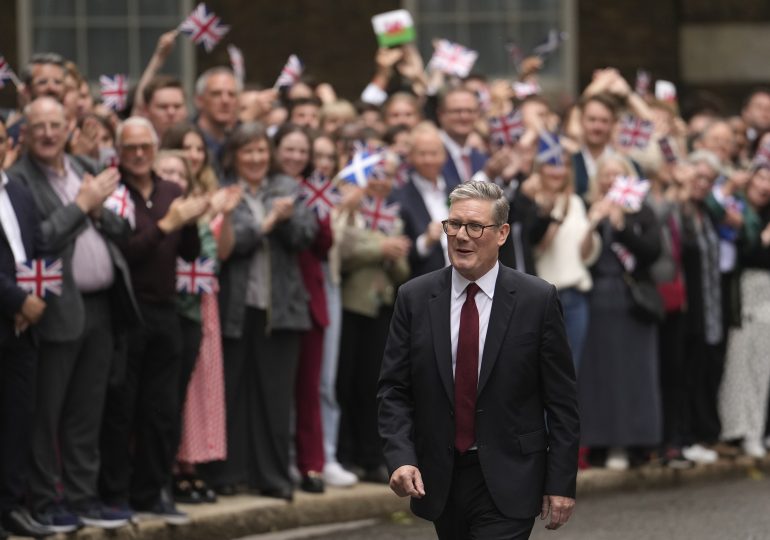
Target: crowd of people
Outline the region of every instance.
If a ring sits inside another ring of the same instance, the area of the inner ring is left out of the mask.
[[[291,501],[295,488],[314,493],[363,481],[388,482],[377,425],[376,387],[395,296],[402,282],[448,265],[446,246],[448,192],[464,181],[496,182],[509,197],[511,234],[500,250],[501,263],[552,282],[558,289],[578,382],[581,423],[581,465],[625,469],[654,459],[677,469],[744,453],[757,459],[765,455],[770,364],[766,350],[770,320],[770,184],[770,90],[753,90],[736,116],[706,106],[683,119],[676,104],[635,90],[614,68],[599,69],[574,105],[559,111],[539,92],[517,95],[509,80],[490,80],[476,73],[462,80],[425,67],[417,50],[411,45],[377,50],[374,78],[354,103],[338,97],[331,85],[306,76],[281,89],[247,87],[225,66],[201,73],[190,97],[178,79],[159,73],[177,34],[164,34],[125,111],[115,112],[96,100],[77,66],[54,53],[34,54],[23,74],[18,106],[0,125],[0,219],[0,506],[2,527],[15,534],[39,536],[91,526],[110,528],[126,525],[137,513],[153,514],[178,525],[190,519],[174,503],[208,503],[244,491]],[[16,263],[41,258],[62,259],[62,290],[44,298],[21,289],[16,279]],[[650,180],[645,201],[632,210],[607,196],[619,177]],[[366,182],[347,182],[339,174],[356,154],[368,150],[384,156]],[[516,110],[523,123],[521,134],[502,145],[491,135],[489,118],[511,118]],[[180,287],[180,269],[205,265],[218,276],[206,288]],[[628,115],[651,125],[651,137],[629,146],[619,139]],[[518,78],[536,90],[541,58],[523,61]],[[126,213],[104,204],[122,190]],[[466,233],[485,234],[480,222]]]

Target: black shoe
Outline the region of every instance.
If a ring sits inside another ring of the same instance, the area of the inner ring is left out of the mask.
[[[293,502],[293,490],[289,487],[281,488],[262,490],[261,493],[262,496],[273,498],[282,499],[288,502]]]
[[[319,494],[325,492],[325,485],[320,473],[311,471],[308,474],[303,476],[300,485],[301,489],[306,492]]]
[[[9,538],[9,534],[0,526],[0,540],[6,540]]]
[[[53,535],[56,532],[38,522],[33,518],[26,509],[21,508],[17,508],[3,513],[2,518],[2,528],[8,532],[16,536],[23,536],[36,538],[40,538]]]
[[[173,483],[173,498],[176,503],[191,504],[199,504],[203,502],[201,499],[200,493],[196,490],[190,477],[185,475],[184,476],[180,475],[175,477]]]
[[[232,496],[237,494],[237,489],[235,485],[231,484],[223,484],[225,485],[215,486],[214,490],[218,495],[225,496]]]
[[[199,495],[200,502],[205,503],[217,503],[217,494],[205,481],[200,478],[192,477],[190,480],[192,484],[194,491]]]

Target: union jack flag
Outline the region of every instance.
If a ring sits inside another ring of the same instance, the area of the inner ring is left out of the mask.
[[[41,298],[45,298],[51,295],[59,296],[62,294],[63,274],[63,263],[61,258],[53,260],[49,259],[36,259],[29,261],[17,263],[16,270],[16,281],[18,286],[24,290]]]
[[[621,146],[625,148],[644,148],[648,145],[654,129],[653,123],[630,115],[625,115],[622,119],[620,125],[620,131],[618,141]]]
[[[185,293],[192,294],[212,293],[216,291],[217,286],[217,282],[215,270],[215,260],[207,257],[196,258],[193,262],[187,262],[180,258],[177,258],[176,271],[176,291]]]
[[[649,92],[651,81],[651,77],[649,72],[645,70],[639,69],[636,74],[635,87],[635,93],[643,97],[647,96]]]
[[[341,200],[341,195],[329,178],[322,174],[316,171],[309,177],[300,184],[300,191],[299,198],[304,201],[305,205],[316,213],[319,219],[324,220]]]
[[[525,132],[525,128],[521,111],[515,110],[506,115],[499,117],[492,117],[488,119],[491,140],[497,146],[514,145]]]
[[[513,81],[512,86],[516,99],[522,100],[531,95],[537,95],[541,93],[541,89],[540,85],[536,82],[527,82]]]
[[[122,74],[117,74],[112,76],[102,75],[99,78],[101,95],[104,105],[115,111],[122,111],[126,106],[128,91],[128,82],[126,76]]]
[[[670,164],[675,163],[679,160],[678,159],[670,140],[666,137],[658,139],[658,143],[664,158],[666,162]]]
[[[14,72],[3,56],[0,56],[0,88],[3,88],[5,81],[12,81],[17,87],[19,84],[19,80]]]
[[[181,32],[188,35],[195,44],[202,44],[207,52],[211,52],[225,34],[229,31],[230,27],[221,23],[220,18],[213,13],[209,11],[204,3],[199,3],[190,15],[182,22],[178,28]]]
[[[103,206],[107,209],[112,211],[120,217],[128,221],[132,229],[135,228],[135,206],[129,191],[124,184],[119,184],[115,191],[106,199]]]
[[[477,52],[458,44],[445,39],[440,39],[437,43],[434,53],[429,63],[429,68],[435,69],[451,75],[455,75],[461,78],[467,77],[476,61],[478,56]]]
[[[290,55],[279,76],[273,88],[279,88],[293,85],[299,81],[304,69],[303,64],[295,54]]]
[[[373,176],[378,171],[378,167],[381,163],[384,156],[381,152],[373,153],[363,149],[359,149],[355,151],[349,164],[338,173],[338,177],[345,181],[362,187],[366,187],[369,178]]]
[[[649,181],[635,176],[618,176],[615,180],[606,197],[623,208],[632,212],[638,211],[641,207],[644,199],[650,187]]]
[[[241,50],[237,46],[230,44],[227,49],[234,75],[242,84],[245,79],[245,67],[244,58]]]
[[[399,216],[400,208],[399,204],[395,203],[389,204],[382,198],[366,197],[362,202],[360,211],[365,220],[367,227],[374,231],[378,230],[389,235],[393,233]]]
[[[632,273],[636,267],[636,258],[632,252],[623,244],[619,242],[613,242],[609,245],[611,249],[616,256],[627,273]]]

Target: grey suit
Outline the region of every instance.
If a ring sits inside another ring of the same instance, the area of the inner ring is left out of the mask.
[[[97,498],[97,481],[99,469],[99,434],[104,402],[113,357],[116,330],[129,322],[138,322],[138,314],[126,262],[113,241],[128,234],[130,230],[128,222],[109,211],[103,210],[101,220],[93,221],[74,203],[64,204],[50,184],[43,169],[27,154],[7,173],[30,188],[39,213],[42,217],[41,230],[42,249],[46,255],[63,260],[63,288],[61,296],[47,297],[47,309],[39,325],[40,344],[37,407],[33,433],[33,455],[30,479],[30,498],[35,511],[43,512],[59,498],[57,484],[63,483],[65,501],[77,508],[87,505]],[[76,239],[91,224],[105,241],[114,269],[114,284],[107,290],[86,294],[81,293],[76,286],[72,266]],[[89,161],[69,157],[72,168],[79,177],[95,171]],[[61,466],[57,453],[60,448]]]

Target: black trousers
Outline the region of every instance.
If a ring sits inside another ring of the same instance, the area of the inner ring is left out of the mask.
[[[392,312],[392,308],[382,308],[376,319],[345,310],[343,312],[340,352],[337,379],[337,396],[341,413],[339,430],[338,459],[342,464],[358,466],[368,470],[376,468],[383,464],[382,445],[378,430],[376,394],[382,359]]]
[[[202,330],[201,323],[183,316],[179,316],[182,345],[180,368],[180,373],[178,387],[178,413],[177,430],[174,437],[174,441],[175,455],[178,450],[181,439],[182,428],[183,412],[187,394],[187,390],[198,359],[202,337]]]
[[[223,344],[227,422],[227,460],[200,465],[198,469],[213,486],[246,485],[261,491],[288,491],[293,487],[289,475],[290,413],[294,398],[294,385],[299,358],[300,332],[285,330],[273,330],[268,336],[266,314],[264,310],[247,307],[244,320],[244,329],[241,339],[225,338]]]
[[[178,407],[182,341],[178,315],[174,304],[152,304],[140,303],[140,309],[145,325],[129,331],[127,353],[124,377],[109,389],[102,433],[102,465],[100,488],[105,501],[113,503],[129,502],[137,510],[147,510],[159,501],[161,490],[171,481],[171,468],[176,451],[175,441],[179,420]]]
[[[456,455],[450,491],[446,505],[441,515],[434,523],[439,540],[521,540],[529,538],[536,517],[521,519],[509,518],[501,514],[494,503],[486,486],[476,452],[472,451],[464,455]]]
[[[85,311],[84,330],[78,339],[65,342],[41,341],[39,350],[37,400],[32,445],[32,463],[29,482],[30,502],[34,509],[41,512],[61,499],[60,488],[65,502],[76,509],[87,506],[99,498],[98,483],[100,460],[99,435],[114,352],[114,339],[109,293],[82,294]]]
[[[689,335],[686,342],[686,352],[691,369],[693,385],[691,397],[691,424],[693,441],[710,444],[718,442],[721,430],[721,424],[718,411],[718,394],[724,370],[725,347],[724,342],[716,345],[706,344],[702,336],[695,336]]]
[[[690,368],[691,357],[685,354],[685,321],[684,314],[680,312],[667,313],[665,320],[659,325],[659,371],[660,375],[664,425],[663,442],[664,447],[680,448],[692,443],[691,420],[692,372]]]
[[[30,331],[26,331],[19,336],[12,336],[0,344],[0,513],[23,504],[23,498],[26,486],[30,452],[31,432],[35,404],[36,384],[37,352],[30,335]]]

